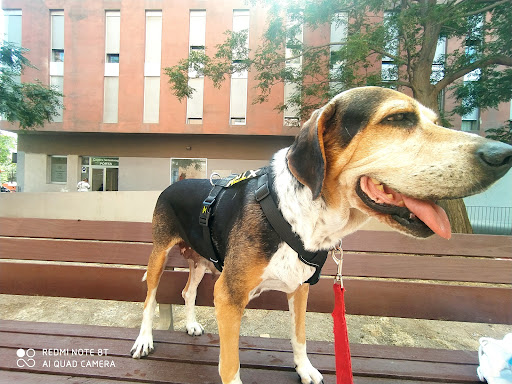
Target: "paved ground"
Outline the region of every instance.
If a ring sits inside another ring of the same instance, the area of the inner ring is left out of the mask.
[[[474,350],[478,349],[478,340],[482,335],[501,339],[507,333],[512,332],[512,326],[404,319],[362,316],[347,316],[350,343],[359,343],[408,346],[418,346],[451,349],[463,349]],[[142,304],[138,303],[81,299],[36,297],[8,295],[0,295],[0,319],[114,326],[138,328],[142,317]],[[289,338],[290,320],[288,312],[257,310],[246,310],[242,320],[241,334],[255,336],[265,335],[278,338]],[[307,313],[306,328],[308,340],[332,340],[332,317],[328,314]],[[218,333],[213,309],[208,307],[198,307],[198,320],[205,328],[206,332]],[[173,306],[174,330],[185,330],[184,310],[182,306]],[[160,316],[157,309],[155,327],[161,328]]]

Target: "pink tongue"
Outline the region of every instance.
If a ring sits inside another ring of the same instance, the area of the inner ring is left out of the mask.
[[[446,239],[451,239],[451,227],[446,212],[439,206],[432,202],[416,199],[402,195],[403,200],[407,208],[413,213],[435,233]]]

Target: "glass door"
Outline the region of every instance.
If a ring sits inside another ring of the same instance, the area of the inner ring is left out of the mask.
[[[118,168],[105,168],[105,183],[104,183],[106,192],[107,191],[117,191],[118,189]]]
[[[104,174],[105,169],[103,168],[93,168],[92,170],[91,191],[103,191],[104,189]]]

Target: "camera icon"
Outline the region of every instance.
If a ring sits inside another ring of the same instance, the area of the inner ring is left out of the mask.
[[[16,354],[18,358],[16,362],[17,366],[20,368],[26,367],[30,368],[34,367],[36,363],[34,358],[33,360],[33,356],[34,357],[36,353],[34,349],[30,348],[25,350],[21,348],[16,351]]]

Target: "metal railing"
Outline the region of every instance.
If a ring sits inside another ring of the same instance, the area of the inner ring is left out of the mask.
[[[466,206],[468,214],[474,233],[479,234],[511,235],[512,235],[512,207],[499,207],[477,206]]]

